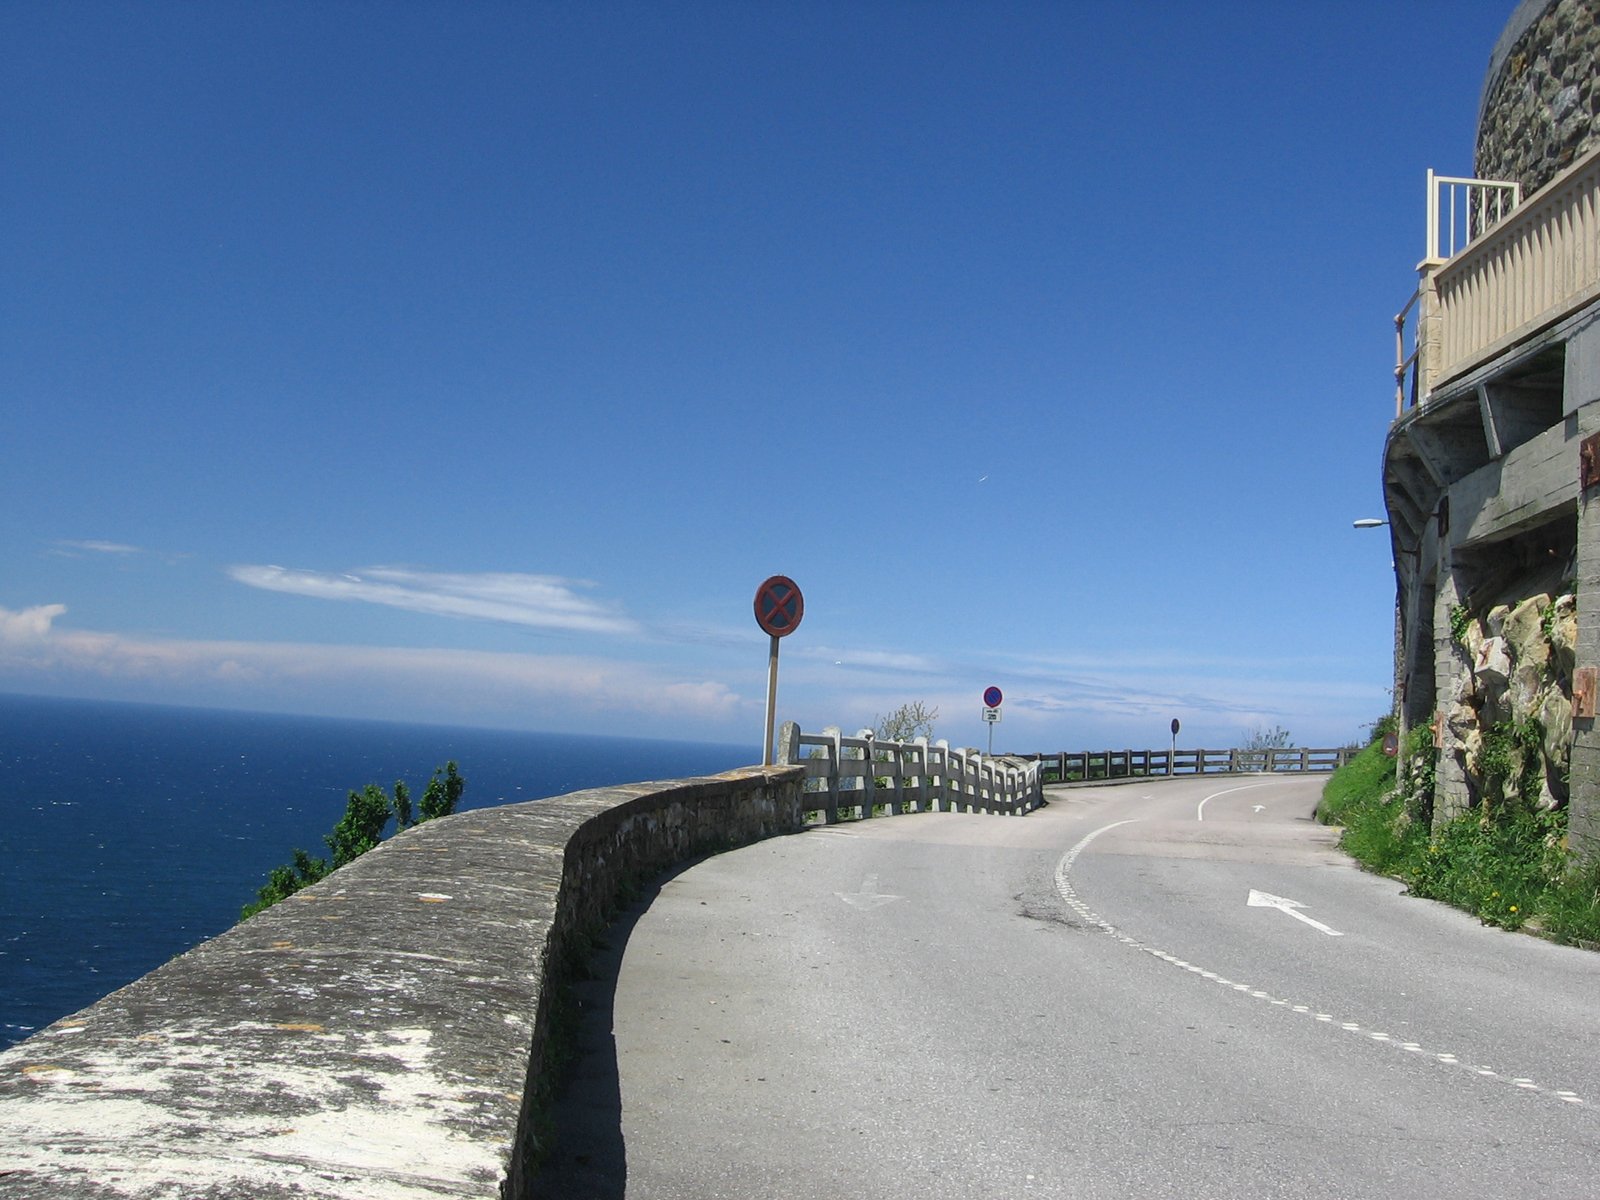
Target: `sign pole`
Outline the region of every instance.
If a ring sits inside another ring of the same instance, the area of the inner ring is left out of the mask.
[[[769,674],[766,700],[764,766],[773,766],[775,705],[777,688],[779,652],[779,637],[773,634],[770,638],[769,665]]]
[[[983,719],[988,725],[988,756],[993,758],[993,728],[1000,718],[1000,708],[1003,698],[1002,690],[995,686],[986,687],[983,697]]]
[[[766,706],[763,766],[774,766],[774,732],[779,650],[779,639],[795,630],[803,617],[804,603],[800,589],[787,576],[772,576],[762,583],[755,594],[754,613],[758,626],[770,635],[769,670]]]

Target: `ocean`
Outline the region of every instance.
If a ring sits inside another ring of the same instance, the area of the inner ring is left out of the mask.
[[[711,774],[759,761],[761,749],[734,745],[500,731],[0,695],[0,1049],[98,999],[235,923],[275,865],[288,862],[296,846],[324,857],[323,837],[342,815],[349,790],[404,779],[417,802],[434,769],[453,759],[467,783],[462,810],[527,800],[610,784]]]

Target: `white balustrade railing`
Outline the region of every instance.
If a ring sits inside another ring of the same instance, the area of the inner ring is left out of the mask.
[[[1517,208],[1521,201],[1520,183],[1470,178],[1442,176],[1429,169],[1427,173],[1427,241],[1425,259],[1440,261],[1451,258],[1461,249],[1499,224]]]
[[[818,813],[822,822],[832,824],[842,819],[934,811],[975,811],[1012,814],[1028,812],[1043,802],[1039,764],[949,747],[946,741],[891,742],[877,739],[867,729],[850,738],[831,727],[818,734],[804,734],[794,722],[785,723],[779,735],[779,763],[806,767],[805,809]]]
[[[1525,201],[1516,184],[1428,175],[1428,254],[1421,266],[1422,282],[1397,319],[1396,416],[1404,412],[1408,373],[1412,404],[1424,403],[1437,383],[1455,377],[1600,297],[1600,150],[1597,146]],[[1406,317],[1416,307],[1411,337],[1413,349],[1406,354]]]
[[[1471,363],[1585,303],[1600,291],[1600,150],[1596,149],[1439,269],[1435,278],[1440,319],[1440,359],[1436,379],[1448,378]]]

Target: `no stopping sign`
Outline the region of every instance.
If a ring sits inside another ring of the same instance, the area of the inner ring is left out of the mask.
[[[804,610],[803,596],[797,585],[787,576],[771,576],[761,584],[756,593],[754,601],[755,618],[761,629],[774,637],[783,637],[800,625]]]

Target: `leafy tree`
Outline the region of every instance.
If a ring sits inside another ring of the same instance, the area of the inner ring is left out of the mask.
[[[369,783],[359,792],[353,790],[348,793],[348,803],[343,817],[324,840],[332,855],[332,865],[334,869],[344,866],[377,845],[392,815],[391,800],[379,785]]]
[[[903,705],[884,716],[876,718],[876,735],[885,741],[909,742],[921,737],[931,738],[939,714],[937,707],[930,708],[921,702],[912,702]]]
[[[314,858],[301,848],[293,849],[291,863],[273,868],[265,885],[258,890],[258,900],[242,909],[241,919],[249,917],[319,880],[377,846],[392,816],[398,830],[454,812],[467,784],[452,760],[443,768],[436,769],[420,803],[417,818],[413,819],[409,789],[402,780],[395,783],[392,797],[376,784],[368,784],[359,791],[349,790],[345,812],[332,831],[323,838],[332,859]]]
[[[397,830],[402,830],[411,826],[414,822],[412,806],[408,786],[402,781],[395,781],[393,792],[393,807],[396,818]]]
[[[442,771],[436,768],[420,803],[420,820],[453,814],[465,787],[465,780],[458,774],[456,762],[450,760]]]
[[[1245,731],[1239,748],[1245,750],[1259,750],[1288,748],[1291,744],[1291,734],[1278,725],[1269,730],[1258,724]]]

